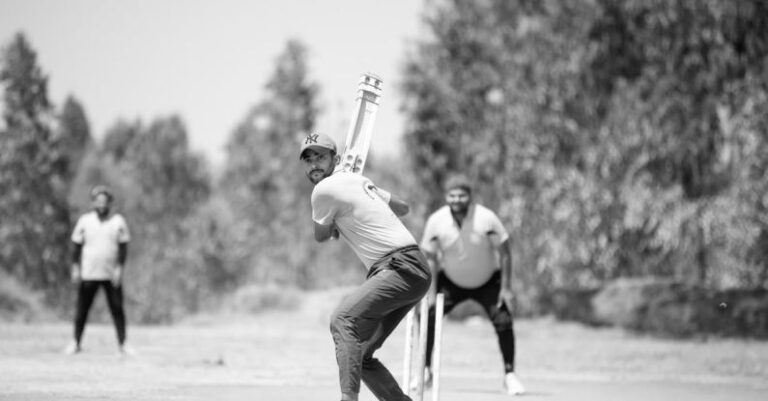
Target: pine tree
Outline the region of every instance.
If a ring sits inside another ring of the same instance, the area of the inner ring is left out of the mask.
[[[5,127],[0,135],[0,245],[0,266],[34,288],[45,290],[52,301],[62,294],[62,283],[67,280],[69,260],[68,255],[70,220],[66,198],[66,157],[58,146],[53,134],[55,118],[47,92],[47,78],[37,63],[37,55],[23,34],[17,34],[3,52],[0,80],[4,88],[3,94]]]
[[[59,148],[67,162],[64,173],[68,186],[70,186],[78,171],[86,154],[93,147],[93,141],[88,120],[82,105],[75,97],[69,96],[65,101],[59,116],[58,132],[56,136],[58,141]]]
[[[314,130],[318,108],[317,101],[318,85],[310,81],[306,47],[298,41],[289,41],[284,51],[277,57],[275,71],[266,84],[264,99],[258,102],[234,131],[227,145],[227,161],[221,185],[234,214],[233,231],[237,249],[232,253],[241,257],[233,263],[240,263],[243,269],[250,269],[252,277],[258,281],[275,281],[308,287],[316,284],[316,276],[311,272],[317,267],[319,255],[330,251],[316,246],[307,227],[311,227],[309,198],[312,188],[305,176],[297,154],[301,138]],[[335,259],[334,265],[345,265],[345,259]]]

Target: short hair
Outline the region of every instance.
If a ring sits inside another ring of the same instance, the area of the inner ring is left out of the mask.
[[[447,192],[453,189],[461,189],[465,191],[469,194],[473,193],[472,192],[471,182],[468,177],[462,174],[452,174],[445,180],[444,187],[444,191]]]
[[[114,196],[111,190],[107,186],[103,185],[97,185],[92,188],[92,189],[90,193],[91,199],[94,200],[98,197],[97,196],[102,194],[105,195],[110,202],[114,200]]]

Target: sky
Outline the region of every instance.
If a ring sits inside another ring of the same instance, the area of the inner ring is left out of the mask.
[[[94,137],[98,140],[118,119],[150,121],[157,117],[178,114],[185,121],[193,150],[202,153],[216,166],[223,164],[225,144],[234,127],[244,118],[249,108],[264,99],[264,86],[274,70],[276,60],[290,38],[302,41],[309,50],[310,79],[319,84],[321,113],[316,127],[342,143],[353,108],[360,74],[372,71],[384,80],[384,91],[375,124],[371,153],[392,156],[399,154],[405,118],[399,111],[402,102],[398,87],[407,53],[424,29],[421,24],[422,0],[304,0],[0,0],[0,45],[5,48],[16,32],[23,32],[37,53],[38,63],[49,78],[48,96],[56,106],[62,105],[67,96],[72,95],[84,106]]]

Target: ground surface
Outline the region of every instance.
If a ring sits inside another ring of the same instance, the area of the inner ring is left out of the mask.
[[[61,354],[71,330],[68,323],[30,324],[0,322],[0,400],[338,400],[336,369],[327,321],[338,294],[313,294],[301,310],[285,314],[271,313],[255,316],[220,316],[198,317],[173,326],[147,327],[129,326],[129,340],[138,355],[122,358],[116,351],[113,329],[108,324],[91,324],[86,331],[83,353],[72,357]],[[544,319],[517,321],[518,373],[528,392],[524,400],[669,400],[680,401],[737,400],[741,401],[764,400],[768,390],[768,342],[716,339],[688,341],[668,340],[636,335],[615,329],[598,329]],[[447,321],[444,331],[441,395],[443,401],[503,400],[509,398],[501,393],[501,363],[493,330],[485,320],[471,319],[465,322]],[[398,378],[402,377],[403,331],[399,328],[378,355]],[[360,400],[375,399],[364,390]]]

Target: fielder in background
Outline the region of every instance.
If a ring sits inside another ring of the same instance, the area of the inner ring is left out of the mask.
[[[72,234],[71,240],[74,244],[71,278],[78,288],[76,311],[74,323],[74,339],[64,352],[71,354],[81,352],[81,341],[90,308],[99,289],[103,287],[116,330],[119,350],[123,354],[134,353],[125,345],[126,335],[126,325],[123,304],[122,282],[130,235],[125,219],[119,214],[110,212],[114,196],[106,186],[95,186],[91,192],[93,211],[82,215],[78,220]]]
[[[414,238],[398,218],[409,211],[408,205],[401,199],[377,187],[365,176],[342,170],[333,172],[340,159],[332,139],[322,134],[310,134],[304,139],[300,149],[300,158],[304,164],[306,175],[315,186],[311,195],[312,217],[314,224],[314,237],[319,243],[340,236],[354,251],[368,270],[367,278],[359,287],[345,297],[331,315],[331,328],[339,371],[342,400],[353,401],[358,399],[361,379],[378,399],[390,401],[410,400],[384,365],[373,356],[407,313],[428,292],[431,277],[428,265]]]
[[[514,300],[510,285],[511,275],[511,258],[509,246],[509,236],[496,214],[487,208],[472,201],[472,188],[469,180],[460,174],[447,178],[444,186],[446,205],[434,212],[427,220],[421,244],[422,249],[427,257],[435,279],[430,292],[430,299],[434,299],[434,292],[444,293],[444,314],[448,313],[459,303],[471,299],[481,304],[494,325],[504,363],[505,377],[504,385],[508,395],[524,394],[524,389],[515,374],[515,341],[512,316]],[[429,312],[429,317],[425,380],[428,385],[431,378],[430,366],[434,339],[435,306],[431,305]]]

